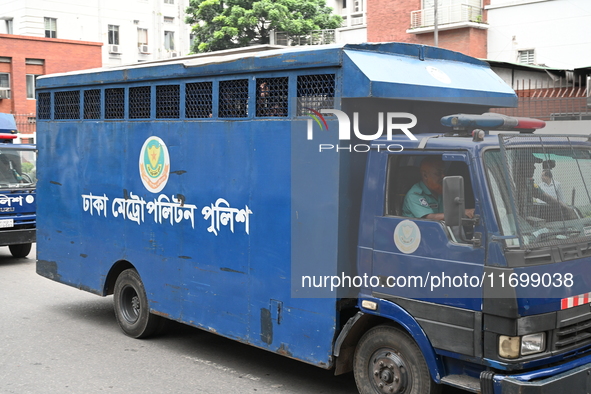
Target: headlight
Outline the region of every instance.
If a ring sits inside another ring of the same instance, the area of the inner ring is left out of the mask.
[[[512,337],[501,335],[499,338],[499,356],[504,358],[513,359],[519,357],[520,343],[520,337]]]
[[[530,334],[522,337],[517,336],[513,337],[501,335],[499,338],[499,356],[503,358],[512,359],[518,358],[520,355],[523,356],[543,352],[545,349],[545,333],[538,333],[534,334]]]
[[[536,334],[532,334],[523,336],[521,342],[521,355],[526,355],[538,353],[545,351],[545,333],[538,333]]]

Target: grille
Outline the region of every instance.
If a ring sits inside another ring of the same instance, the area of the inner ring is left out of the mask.
[[[143,86],[139,87],[133,87],[129,89],[129,118],[132,119],[146,118],[150,118],[151,100],[151,90],[150,86]]]
[[[61,92],[56,92],[54,95],[55,104],[54,107],[54,119],[79,119],[80,115],[80,91],[63,91]]]
[[[248,101],[249,97],[248,92],[248,79],[243,79],[239,80],[220,81],[219,88],[219,118],[242,118],[248,116]]]
[[[124,88],[112,88],[110,89],[105,89],[105,119],[124,119],[125,92]]]
[[[84,91],[84,104],[83,108],[84,110],[84,119],[101,119],[101,93],[99,89],[93,89]]]
[[[50,119],[51,115],[51,93],[39,93],[37,100],[37,119]]]
[[[187,118],[208,118],[212,116],[212,82],[198,82],[196,83],[190,83],[186,84],[185,99],[185,114]]]
[[[335,74],[320,74],[316,75],[306,75],[298,76],[297,81],[297,99],[298,107],[297,112],[298,116],[305,115],[309,112],[305,108],[310,108],[315,110],[326,109],[330,109],[334,108],[335,85]]]
[[[180,118],[180,85],[162,85],[160,86],[156,86],[156,118]]]
[[[591,344],[591,318],[578,322],[574,324],[559,328],[556,331],[554,350],[565,350],[572,347],[580,347],[586,345]]]
[[[288,110],[288,77],[281,77],[279,78],[257,78],[256,83],[256,95],[257,99],[256,108],[256,117],[283,117],[287,116]]]

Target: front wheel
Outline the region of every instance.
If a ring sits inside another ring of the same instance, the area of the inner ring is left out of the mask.
[[[354,363],[354,375],[358,389],[361,394],[434,394],[440,392],[441,387],[431,379],[427,365],[417,344],[405,333],[394,327],[382,325],[370,329],[361,339],[356,349]]]
[[[135,338],[145,338],[150,336],[157,332],[163,323],[163,318],[150,313],[148,300],[146,294],[145,289],[138,273],[133,269],[129,269],[122,272],[116,280],[114,291],[114,307],[117,320],[121,328],[126,335]]]
[[[13,257],[18,258],[24,258],[30,253],[32,246],[31,242],[26,244],[21,244],[9,245],[9,250]]]

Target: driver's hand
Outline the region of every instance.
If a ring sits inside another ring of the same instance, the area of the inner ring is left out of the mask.
[[[474,218],[474,213],[475,209],[466,209],[465,212],[465,216],[466,216],[471,219]]]

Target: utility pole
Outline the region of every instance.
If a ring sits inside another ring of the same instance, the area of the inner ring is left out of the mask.
[[[438,0],[434,0],[434,46],[437,47],[438,47]]]

